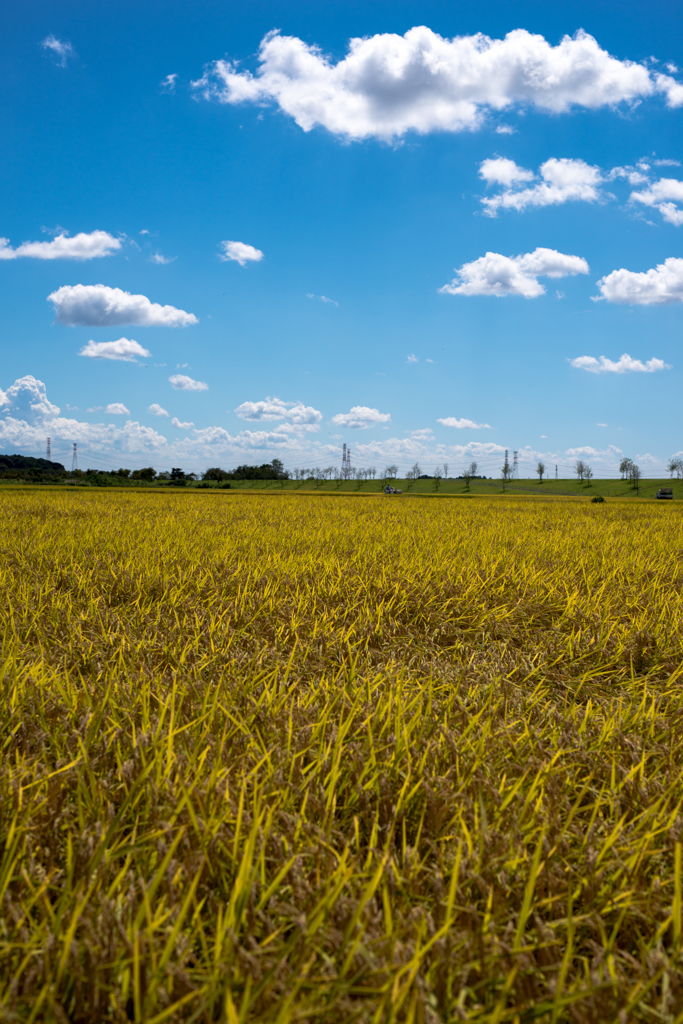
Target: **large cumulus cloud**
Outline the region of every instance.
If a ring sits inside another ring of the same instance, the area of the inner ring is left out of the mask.
[[[542,36],[519,28],[496,40],[482,34],[446,39],[425,26],[411,28],[404,36],[388,33],[350,40],[348,55],[335,63],[316,46],[275,31],[265,36],[260,46],[257,74],[240,70],[230,60],[216,60],[193,86],[204,97],[228,104],[274,102],[306,132],[318,125],[349,139],[400,137],[407,132],[460,131],[479,127],[488,111],[503,111],[515,103],[558,114],[577,106],[590,109],[636,102],[660,92],[670,107],[683,106],[683,88],[671,76],[653,72],[643,65],[611,56],[593,37],[582,30],[553,46]]]

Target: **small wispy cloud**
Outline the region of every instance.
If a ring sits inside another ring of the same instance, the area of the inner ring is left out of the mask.
[[[306,297],[310,299],[318,300],[324,303],[332,304],[338,307],[339,303],[335,300],[323,295],[318,296],[312,293],[306,293]]]
[[[69,60],[75,57],[76,53],[71,43],[66,40],[60,40],[51,33],[40,44],[43,49],[49,51],[55,59],[56,66],[66,67]]]
[[[571,366],[593,373],[614,373],[621,374],[633,372],[651,373],[672,368],[661,359],[655,358],[648,359],[645,363],[638,359],[634,359],[625,352],[617,361],[613,361],[604,356],[598,358],[591,356],[582,356],[568,360]]]
[[[444,426],[459,429],[494,429],[487,423],[478,423],[466,418],[447,417],[438,419],[436,421]]]
[[[183,429],[185,430],[194,428],[194,422],[181,422],[177,417],[173,417],[171,421],[173,427],[177,429]]]
[[[174,262],[177,257],[166,257],[161,254],[157,252],[149,256],[148,261],[154,264],[161,265],[166,265]]]
[[[169,413],[162,407],[157,403],[152,403],[148,408],[148,412],[154,415],[159,416],[164,416],[168,417]]]
[[[258,262],[264,258],[264,253],[260,250],[248,244],[238,241],[234,241],[226,240],[219,243],[224,252],[217,255],[220,261],[234,261],[239,263],[242,267],[246,266],[248,262]]]
[[[355,406],[347,413],[339,413],[332,417],[331,422],[338,426],[341,426],[353,429],[366,429],[386,423],[390,423],[391,417],[389,413],[381,413],[378,409],[361,406]]]
[[[159,88],[164,92],[171,94],[175,92],[176,85],[176,81],[178,77],[178,73],[173,73],[167,75],[161,82]]]
[[[169,381],[175,390],[196,391],[203,391],[208,390],[208,384],[204,382],[198,381],[186,375],[179,374],[175,374],[169,377]]]
[[[410,364],[415,363],[419,361],[418,357],[414,354],[409,354],[406,361]]]
[[[115,341],[103,342],[96,342],[91,339],[86,345],[82,347],[78,354],[83,357],[98,359],[118,361],[136,362],[138,356],[145,358],[152,356],[150,352],[134,340],[123,337]]]
[[[121,402],[115,402],[107,405],[104,411],[108,414],[117,415],[129,415],[130,413],[129,409]]]

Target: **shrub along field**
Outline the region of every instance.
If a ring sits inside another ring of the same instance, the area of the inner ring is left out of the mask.
[[[683,521],[678,503],[534,501],[517,498],[437,501],[232,491],[0,491],[3,523],[2,771],[0,780],[0,1018],[7,1021],[108,1022],[378,1022],[683,1021],[682,875],[683,721]]]

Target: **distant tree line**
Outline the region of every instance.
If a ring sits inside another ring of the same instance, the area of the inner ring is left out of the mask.
[[[206,470],[202,475],[202,480],[219,482],[233,480],[286,480],[291,475],[284,468],[283,464],[280,459],[275,459],[271,462],[257,466],[243,464],[232,470],[225,470],[219,467],[213,467]]]
[[[13,454],[15,455],[0,455],[0,479],[9,479],[26,480],[30,482],[39,482],[48,481],[53,482],[55,478],[65,475],[66,471],[62,464],[45,459]]]
[[[199,481],[198,475],[175,466],[169,471],[158,472],[151,466],[133,470],[126,468],[103,470],[92,469],[69,471],[59,462],[22,455],[0,455],[0,479],[23,481],[30,483],[52,483],[66,479],[94,486],[149,485],[185,486]],[[284,482],[291,479],[301,486],[304,482],[313,483],[318,487],[326,480],[335,480],[338,486],[345,480],[356,480],[359,488],[363,481],[379,477],[384,482],[397,479],[399,467],[390,463],[379,475],[375,467],[329,466],[325,468],[297,468],[286,470],[281,460],[277,458],[260,465],[241,464],[231,471],[212,466],[201,474],[199,487],[221,486],[229,487],[231,481],[280,481],[284,487]],[[477,463],[473,461],[454,478],[450,476],[448,463],[437,466],[431,474],[424,472],[417,461],[404,475],[409,491],[416,480],[434,480],[437,491],[443,479],[464,480],[468,491],[472,480],[494,479],[479,473]],[[642,476],[641,468],[632,460],[625,457],[620,460],[619,470],[622,479],[630,481],[634,489],[638,492]],[[594,473],[591,466],[584,460],[580,459],[575,462],[574,471],[580,483],[586,483],[590,488]],[[672,477],[683,480],[683,458],[675,456],[668,460],[667,469]],[[506,460],[501,469],[503,488],[513,475],[513,466]],[[535,470],[542,485],[547,467],[539,460]]]

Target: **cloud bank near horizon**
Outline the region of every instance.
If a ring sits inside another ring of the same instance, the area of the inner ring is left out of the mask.
[[[141,466],[154,462],[158,468],[184,463],[199,468],[217,464],[222,460],[259,461],[276,456],[285,459],[287,466],[339,464],[341,456],[340,445],[310,440],[306,435],[288,432],[281,427],[275,430],[245,430],[233,435],[222,427],[214,426],[197,429],[173,416],[171,424],[175,429],[190,430],[188,436],[170,442],[164,435],[129,418],[121,427],[111,423],[91,423],[61,416],[59,407],[49,401],[44,383],[28,374],[17,380],[4,392],[0,390],[0,445],[43,453],[47,433],[52,437],[54,458],[62,462],[75,440],[84,456],[96,463],[98,456],[124,455]],[[365,466],[375,462],[380,472],[387,463],[396,463],[405,471],[418,460],[429,471],[437,463],[449,462],[453,476],[472,460],[479,461],[485,475],[498,476],[505,452],[504,445],[494,442],[469,441],[465,444],[435,443],[428,427],[407,438],[391,437],[353,444],[354,463]],[[536,459],[563,464],[569,474],[574,458],[590,458],[596,472],[617,473],[622,450],[612,445],[602,448],[586,446],[557,451],[541,451],[528,445],[520,451],[520,458],[531,462]],[[644,468],[659,473],[665,473],[664,463],[649,454],[634,454]],[[123,403],[113,403],[104,411],[114,415],[129,415]],[[153,403],[148,412],[164,418],[170,416],[159,404]]]

